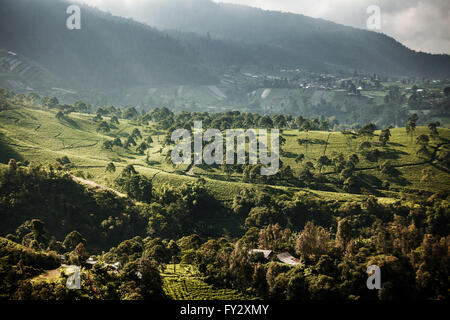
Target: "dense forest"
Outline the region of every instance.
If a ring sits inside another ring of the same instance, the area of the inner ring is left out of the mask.
[[[73,33],[65,27],[68,15],[64,14],[69,3],[62,1],[47,0],[31,1],[27,0],[13,1],[2,2],[0,10],[2,18],[0,24],[0,47],[26,55],[43,65],[62,79],[65,85],[77,88],[94,88],[101,91],[113,92],[124,86],[129,87],[135,85],[162,83],[207,83],[214,82],[214,78],[201,64],[197,55],[163,33],[146,25],[122,18],[115,17],[92,8],[83,9],[83,28]]]
[[[258,298],[314,300],[321,299],[380,300],[401,299],[448,299],[449,197],[447,189],[391,188],[388,181],[406,180],[390,162],[374,160],[387,144],[392,146],[390,128],[385,128],[375,135],[376,126],[370,123],[354,131],[336,133],[361,144],[357,154],[322,156],[314,162],[305,160],[305,153],[297,154],[298,169],[282,163],[278,174],[267,179],[247,164],[214,169],[225,170],[225,180],[251,182],[250,186],[239,185],[238,191],[227,202],[219,199],[203,177],[179,183],[155,183],[155,177],[144,173],[143,167],[110,162],[101,170],[111,174],[118,171],[109,188],[94,189],[79,183],[85,177],[76,162],[65,156],[44,163],[37,159],[11,158],[0,168],[0,249],[1,297],[8,299],[169,299],[164,272],[176,265],[195,267],[205,282],[215,288],[233,289]],[[280,115],[272,116],[235,112],[213,114],[187,112],[176,114],[165,108],[156,108],[145,114],[139,114],[132,106],[123,110],[113,107],[97,108],[95,114],[85,114],[91,107],[82,102],[72,105],[61,105],[53,98],[46,97],[31,102],[32,95],[27,97],[2,90],[2,111],[19,116],[25,111],[24,104],[34,103],[35,114],[52,112],[53,122],[80,129],[75,113],[85,116],[97,135],[110,133],[125,123],[133,123],[131,134],[103,141],[102,152],[116,152],[120,146],[129,155],[139,155],[145,159],[145,153],[157,139],[169,151],[171,147],[170,133],[177,127],[192,129],[193,121],[202,120],[205,128],[275,128],[305,132],[330,130],[328,121]],[[416,134],[417,114],[406,118],[406,139],[414,139],[423,163],[448,173],[449,166],[447,146],[448,141],[438,123],[429,123],[428,134]],[[57,271],[66,263],[82,267],[82,289],[73,291],[66,287],[67,274]],[[370,265],[378,265],[383,271],[382,290],[367,291],[365,270]],[[374,184],[357,164],[364,160],[378,164],[385,180]],[[361,200],[319,196],[314,190],[327,190],[332,185],[348,193],[365,194]],[[296,141],[305,152],[326,142],[310,138]],[[297,263],[291,266],[276,259],[279,252],[299,258]],[[10,116],[16,129],[23,126],[41,130],[29,124],[31,117],[24,121]],[[399,192],[394,201],[387,202],[376,196],[385,192]],[[291,153],[283,142],[289,135],[281,134],[280,141],[282,155]],[[432,178],[430,168],[424,167],[422,183]],[[274,255],[255,253],[253,249],[270,250]],[[8,148],[2,135],[2,150],[12,155]],[[212,168],[202,168],[214,177]],[[88,262],[90,257],[97,262],[92,266]],[[291,191],[279,189],[291,185]],[[53,281],[41,281],[53,277]]]
[[[209,0],[149,0],[141,7],[149,11],[138,20],[116,16],[81,3],[81,29],[66,28],[68,0],[2,0],[0,12],[0,301],[15,300],[271,300],[331,301],[426,300],[448,300],[450,284],[450,56],[415,52],[382,33],[363,30],[297,14],[270,11]],[[277,167],[268,176],[262,173],[269,168]],[[181,130],[184,139],[175,139]]]
[[[190,32],[203,36],[208,35],[214,39],[248,44],[259,49],[260,53],[249,50],[242,52],[254,52],[257,59],[272,59],[272,64],[304,68],[318,72],[327,72],[341,70],[360,70],[364,72],[375,72],[387,75],[399,75],[446,76],[450,70],[450,58],[446,55],[434,55],[416,52],[407,48],[392,38],[380,33],[344,26],[321,19],[316,19],[298,14],[263,10],[251,7],[226,3],[218,3],[208,0],[153,0],[146,3],[146,13],[141,19],[150,25],[163,29]],[[232,46],[228,52],[233,53]],[[186,42],[190,42],[189,37]]]
[[[241,194],[236,196],[231,207],[223,207],[203,188],[201,183],[173,188],[151,188],[152,195],[147,204],[124,200],[108,192],[91,193],[63,175],[31,166],[21,166],[12,161],[1,173],[1,206],[2,232],[8,240],[3,239],[1,248],[2,278],[1,291],[3,296],[21,299],[40,299],[69,298],[71,294],[78,294],[80,298],[94,298],[123,299],[130,294],[135,298],[163,298],[158,271],[162,265],[176,261],[194,265],[206,275],[207,281],[219,287],[250,288],[260,297],[283,299],[446,299],[448,287],[449,207],[448,196],[437,194],[416,203],[413,208],[399,201],[391,205],[384,205],[369,197],[364,203],[328,201],[313,199],[306,193],[298,193],[291,197],[243,189]],[[120,262],[125,266],[119,274],[110,275],[98,265],[84,282],[85,289],[76,293],[70,293],[64,287],[56,288],[50,282],[44,289],[41,282],[36,288],[29,279],[45,270],[58,265],[58,254],[65,254],[70,263],[84,265],[89,253],[98,254],[111,246],[115,247],[99,256],[105,263]],[[301,258],[302,263],[294,267],[267,260],[261,255],[249,254],[249,250],[255,248],[291,253]],[[368,291],[365,285],[365,268],[372,263],[381,266],[386,281],[378,292]],[[238,238],[221,234],[221,225],[208,223],[216,215],[226,215],[241,222],[241,234]],[[126,171],[121,174],[132,181],[137,175]],[[141,270],[142,277],[136,277],[132,271]]]

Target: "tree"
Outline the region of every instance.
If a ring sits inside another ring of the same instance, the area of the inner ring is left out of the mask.
[[[110,121],[112,124],[116,124],[118,125],[120,124],[117,116],[112,116]]]
[[[129,177],[133,174],[138,174],[133,165],[127,165],[123,170],[121,174],[123,176]]]
[[[295,158],[295,162],[298,163],[302,162],[304,160],[305,156],[303,153],[301,154],[300,154]]]
[[[286,127],[287,124],[286,119],[283,115],[275,115],[273,118],[273,123],[275,127],[280,129]]]
[[[421,173],[422,175],[420,182],[423,183],[427,185],[431,185],[433,180],[434,174],[430,166],[426,168],[422,169]]]
[[[319,166],[319,174],[321,171],[323,166],[327,166],[331,165],[332,162],[331,161],[326,155],[321,155],[317,161]]]
[[[113,146],[123,147],[121,146],[123,146],[122,144],[122,140],[121,142],[120,138],[116,138],[113,140],[113,144],[112,142]]]
[[[104,141],[102,147],[106,150],[112,150],[113,144],[113,142],[109,140],[105,140],[107,141]]]
[[[70,232],[65,238],[63,244],[66,249],[67,250],[71,251],[75,249],[76,246],[80,243],[86,244],[86,240],[83,237],[77,230]]]
[[[336,244],[341,250],[345,250],[348,244],[352,238],[352,229],[349,221],[347,218],[343,218],[338,221],[338,227],[336,235]]]
[[[358,156],[356,155],[358,154],[352,154],[349,158],[348,160],[347,167],[355,168],[356,166],[360,161]]]
[[[171,256],[173,261],[171,262],[175,263],[178,262],[178,256],[180,253],[180,249],[176,242],[177,241],[171,240],[170,241],[167,246],[168,251]]]
[[[136,109],[133,107],[126,107],[122,114],[122,118],[127,119],[136,119],[138,117],[138,113]]]
[[[308,133],[311,129],[312,128],[311,121],[306,119],[305,118],[300,128],[301,131],[306,131]]]
[[[416,139],[416,144],[418,144],[422,146],[427,146],[430,140],[428,135],[422,134],[423,135],[419,135]]]
[[[82,101],[76,101],[74,104],[75,109],[79,112],[83,113],[87,113],[88,112],[90,108],[88,107],[91,107],[84,102]]]
[[[279,145],[281,149],[281,145],[282,146],[286,144],[286,140],[281,134],[279,137]]]
[[[234,248],[229,257],[229,267],[228,271],[231,277],[232,283],[237,287],[248,287],[251,285],[254,268],[249,258],[248,252],[248,248],[244,246],[238,241],[234,246]]]
[[[376,126],[374,123],[370,123],[365,125],[358,130],[358,134],[365,137],[369,137],[369,138],[373,136],[374,135],[374,131],[378,128]]]
[[[259,247],[268,250],[273,250],[277,251],[288,250],[291,245],[291,231],[288,229],[282,229],[279,224],[271,224],[265,228],[260,230],[258,238]]]
[[[137,128],[133,129],[133,130],[130,136],[136,139],[142,139],[142,136],[140,130]]]
[[[399,171],[394,167],[392,165],[389,161],[384,161],[384,162],[380,164],[379,169],[382,174],[387,176],[394,177],[398,176],[399,175]]]
[[[434,137],[439,135],[437,127],[438,128],[440,126],[440,122],[438,121],[434,122],[432,122],[428,124],[428,127],[431,133],[431,136]]]
[[[148,146],[144,140],[143,143],[142,141],[138,147],[137,147],[136,151],[141,154],[144,154],[145,150],[149,149],[148,148]]]
[[[124,267],[120,275],[122,283],[131,283],[135,288],[130,289],[131,293],[139,292],[141,299],[149,300],[152,299],[161,299],[164,295],[162,287],[162,282],[158,268],[158,264],[154,260],[146,258],[141,258],[137,260],[127,263]]]
[[[101,115],[102,114],[97,113],[93,119],[94,122],[102,121],[103,119]]]
[[[278,170],[278,175],[281,179],[282,180],[289,181],[294,178],[294,174],[292,168],[288,165],[284,166],[283,165],[279,171]]]
[[[297,268],[291,270],[288,274],[289,274],[289,281],[287,287],[287,300],[307,300],[310,296],[308,290],[308,283],[303,269]]]
[[[124,145],[124,148],[128,148],[131,145],[136,146],[136,143],[133,137],[131,136],[129,136],[126,141]]]
[[[131,198],[144,202],[149,203],[152,197],[152,184],[151,180],[145,177],[138,174],[132,165],[128,165],[128,166],[124,168],[120,175],[115,181],[116,185],[123,191],[127,193]]]
[[[450,97],[450,87],[445,87],[443,91],[446,97]]]
[[[260,297],[264,297],[267,295],[268,287],[266,277],[266,271],[263,264],[259,263],[254,266],[254,269],[252,277],[252,286],[256,291]]]
[[[303,124],[303,122],[306,120],[300,115],[295,119],[295,123],[298,128],[301,128]]]
[[[86,250],[85,245],[81,242],[77,244],[77,245],[70,255],[69,259],[70,263],[77,265],[83,265],[88,257],[88,254]]]
[[[109,162],[111,163],[108,163],[106,167],[106,171],[112,173],[116,171],[116,168],[113,162]]]
[[[385,146],[389,140],[391,136],[390,129],[388,128],[386,128],[382,130],[379,136],[379,140],[383,147],[384,146]]]
[[[14,159],[10,159],[8,163],[8,167],[10,172],[14,172],[16,171],[18,166],[16,160]]]
[[[106,121],[102,121],[97,127],[96,132],[99,133],[99,132],[106,133],[110,132],[110,130],[111,130],[109,125]]]
[[[320,226],[316,226],[313,222],[309,221],[305,225],[304,229],[296,240],[296,252],[301,256],[306,259],[315,259],[319,257],[319,256],[328,252],[330,237],[331,239],[330,233]]]
[[[411,137],[411,141],[412,143],[414,133],[416,129],[416,126],[418,118],[417,114],[414,113],[408,118],[406,127],[407,135],[408,133]]]
[[[260,127],[264,128],[268,128],[273,127],[273,123],[271,117],[267,115],[265,115],[259,119],[258,124]]]
[[[51,108],[55,108],[58,107],[59,103],[58,99],[55,97],[50,97],[52,98],[48,99],[46,103],[47,107]]]
[[[58,111],[55,117],[57,118],[55,119],[62,120],[64,119],[64,115],[62,111]]]

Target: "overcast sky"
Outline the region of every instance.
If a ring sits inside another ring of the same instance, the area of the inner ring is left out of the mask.
[[[450,0],[213,0],[219,2],[242,4],[269,10],[299,13],[313,17],[326,19],[342,24],[365,29],[367,28],[366,22],[369,16],[366,12],[368,5],[379,5],[381,12],[381,32],[393,37],[410,48],[419,51],[450,54]],[[144,14],[142,8],[147,0],[79,0],[115,14],[138,19]]]

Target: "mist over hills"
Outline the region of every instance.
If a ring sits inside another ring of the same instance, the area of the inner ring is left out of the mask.
[[[66,25],[68,3],[63,1],[47,0],[4,0],[0,9],[0,47],[17,52],[29,57],[42,64],[65,81],[77,86],[114,89],[126,86],[161,83],[182,83],[188,81],[192,83],[208,83],[215,80],[200,64],[196,55],[163,33],[137,22],[112,16],[95,9],[82,7],[82,30],[67,30]]]
[[[356,69],[367,72],[376,72],[391,75],[416,75],[439,76],[450,74],[450,55],[435,55],[416,52],[407,48],[394,39],[383,34],[340,25],[326,20],[313,18],[297,14],[268,11],[240,5],[217,3],[207,0],[150,0],[146,5],[146,10],[140,16],[142,20],[153,26],[164,29],[173,29],[197,33],[203,35],[207,34],[219,39],[229,39],[270,47],[279,54],[278,62],[288,66],[293,64],[318,71]]]
[[[419,53],[409,49],[386,35],[348,27],[327,21],[294,14],[269,11],[243,6],[215,3],[209,0],[149,0],[141,17],[147,24],[109,14],[88,6],[82,6],[82,30],[67,30],[66,25],[68,2],[61,0],[3,0],[0,9],[0,48],[16,52],[35,61],[55,75],[67,88],[97,90],[106,95],[127,95],[130,88],[169,85],[209,85],[217,83],[227,68],[232,65],[240,67],[252,66],[258,70],[271,70],[275,68],[300,68],[315,72],[344,73],[363,72],[394,76],[425,76],[440,77],[450,75],[450,56]]]

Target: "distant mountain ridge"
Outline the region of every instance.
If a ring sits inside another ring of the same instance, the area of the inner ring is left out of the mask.
[[[450,76],[450,55],[435,55],[416,52],[407,48],[396,40],[384,34],[345,26],[321,19],[313,18],[298,14],[267,11],[246,6],[213,2],[209,0],[149,0],[145,10],[146,22],[151,25],[163,29],[171,29],[204,35],[208,34],[216,39],[240,41],[255,45],[264,45],[279,49],[279,63],[293,64],[313,69],[327,70],[331,67],[339,69],[356,69],[366,72],[375,72],[395,76],[410,75],[441,76]],[[295,57],[293,63],[291,57]]]
[[[88,89],[110,95],[127,95],[129,88],[141,87],[146,88],[164,85],[209,85],[218,83],[221,75],[230,65],[255,67],[261,69],[295,67],[317,72],[361,72],[397,76],[423,76],[442,77],[450,75],[450,56],[419,53],[412,51],[386,35],[348,27],[327,21],[295,14],[261,10],[244,6],[215,3],[209,0],[150,0],[146,8],[147,24],[109,14],[87,6],[82,6],[82,30],[67,30],[66,25],[66,9],[70,3],[63,0],[3,0],[0,10],[0,49],[10,50],[29,58],[42,66],[63,82],[59,85],[76,90]]]
[[[82,7],[82,30],[67,30],[66,25],[68,2],[56,0],[3,0],[0,9],[0,48],[14,51],[29,57],[42,64],[51,71],[71,84],[78,86],[112,89],[128,86],[146,84],[175,83],[210,83],[216,80],[201,64],[197,56],[164,33],[132,20],[116,17],[89,7]]]

